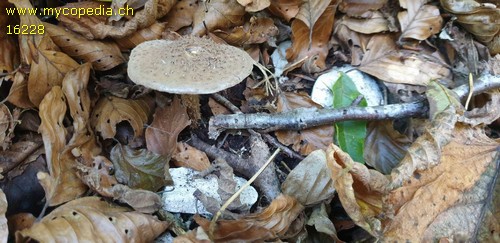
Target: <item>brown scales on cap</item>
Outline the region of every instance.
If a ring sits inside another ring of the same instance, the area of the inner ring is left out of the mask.
[[[233,86],[239,83],[251,73],[255,61],[244,51],[238,48],[228,45],[218,44],[210,40],[196,37],[184,37],[176,41],[158,40],[150,41],[142,43],[132,50],[128,67],[128,74],[131,80],[136,83],[155,90],[172,93],[183,94],[208,94],[217,92]]]

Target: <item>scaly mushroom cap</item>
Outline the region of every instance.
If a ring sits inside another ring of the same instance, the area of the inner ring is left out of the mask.
[[[244,51],[238,48],[228,45],[219,44],[207,39],[195,37],[184,37],[176,41],[158,40],[149,41],[142,43],[133,49],[131,53],[128,65],[128,75],[131,80],[136,83],[155,90],[172,93],[183,94],[208,94],[217,92],[233,86],[239,83],[251,73],[253,66],[253,59]]]

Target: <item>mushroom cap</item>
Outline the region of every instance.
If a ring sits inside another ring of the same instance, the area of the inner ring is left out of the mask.
[[[208,94],[217,92],[233,86],[239,83],[252,72],[254,61],[246,52],[238,48],[228,45],[218,44],[208,39],[196,37],[184,37],[174,41],[162,40],[155,40],[144,42],[133,49],[131,53],[128,65],[128,75],[131,80],[136,83],[155,90],[172,93],[183,94]]]

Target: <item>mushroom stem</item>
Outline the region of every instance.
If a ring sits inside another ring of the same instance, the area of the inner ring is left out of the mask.
[[[195,128],[198,127],[198,122],[201,118],[200,106],[200,102],[199,95],[189,94],[181,94],[180,96],[182,104],[186,105],[188,115],[191,120],[192,120],[191,125],[191,127]]]

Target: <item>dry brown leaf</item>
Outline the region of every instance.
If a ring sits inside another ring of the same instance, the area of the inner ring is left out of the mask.
[[[19,214],[15,214],[8,217],[8,220],[9,232],[14,232],[29,228],[35,223],[36,219],[31,213],[17,213]]]
[[[284,19],[288,22],[293,18],[296,16],[303,1],[301,0],[271,0],[271,4],[269,7],[269,11],[274,15]]]
[[[170,105],[162,107],[157,107],[155,112],[153,121],[150,126],[146,130],[145,137],[148,150],[155,153],[171,158],[176,149],[177,139],[179,133],[190,124],[190,121],[187,112],[186,107],[182,105],[179,98],[175,97]]]
[[[59,20],[68,28],[84,36],[88,39],[103,39],[107,37],[120,38],[131,35],[136,31],[150,26],[156,22],[156,20],[166,15],[177,1],[175,0],[148,0],[145,4],[143,9],[135,11],[131,19],[126,21],[121,25],[114,26],[106,24],[106,15],[99,18],[93,15],[78,16],[66,15],[60,15]],[[64,5],[64,8],[97,8],[105,3],[92,1],[84,1],[86,2],[71,3]]]
[[[293,221],[294,221],[305,208],[293,197],[284,195],[280,195],[273,200],[269,206],[260,213],[246,215],[245,217],[237,220],[222,220],[218,221],[213,235],[215,241],[231,242],[252,241],[260,241],[271,240],[285,235]],[[196,222],[203,228],[205,232],[208,232],[210,221],[207,220],[196,215],[195,217]]]
[[[365,18],[361,19],[359,18],[355,18],[347,16],[343,16],[342,20],[342,24],[346,25],[350,29],[357,32],[365,34],[369,34],[378,33],[386,31],[389,31],[389,26],[388,28],[389,23],[387,19],[383,16],[381,12],[377,11],[374,11],[370,18]]]
[[[212,242],[207,234],[203,229],[202,227],[198,227],[182,235],[176,237],[173,241],[175,243],[208,243]]]
[[[4,104],[0,104],[0,146],[1,150],[6,151],[10,146],[12,142],[12,138],[14,137],[14,134],[13,134],[15,126],[19,117],[19,112],[16,108],[15,114],[11,113],[10,109]],[[3,173],[7,172],[4,169]]]
[[[303,60],[302,69],[307,72],[310,73],[320,72],[326,68],[326,64],[325,62],[330,46],[329,42],[333,27],[336,5],[329,5],[315,24],[311,34],[310,30],[305,23],[298,19],[294,19],[291,25],[292,31],[292,46],[287,50],[286,55],[287,60],[291,63],[294,63]]]
[[[86,190],[86,186],[76,177],[75,162],[76,162],[71,154],[71,151],[65,150],[67,129],[63,126],[63,121],[67,109],[65,97],[62,90],[59,86],[54,86],[50,92],[45,97],[40,104],[40,108],[39,115],[41,119],[41,124],[39,130],[42,135],[44,143],[49,173],[39,172],[38,177],[46,193],[46,199],[49,205],[57,205],[74,199],[83,194]]]
[[[286,195],[294,197],[303,205],[306,206],[314,205],[326,200],[333,198],[335,191],[330,173],[326,166],[326,155],[324,150],[315,150],[299,163],[288,175],[286,179],[281,186],[282,192]]]
[[[483,107],[475,108],[470,111],[466,111],[464,117],[459,117],[460,121],[471,125],[474,127],[480,125],[488,125],[492,123],[496,120],[500,118],[500,107],[497,105],[500,104],[500,89],[494,89],[496,90],[491,90],[486,93],[490,96],[490,99]]]
[[[120,48],[125,49],[131,49],[143,42],[147,41],[152,40],[160,39],[164,30],[166,29],[166,23],[159,23],[157,22],[152,25],[146,28],[139,30],[128,36],[121,38],[115,39],[116,42]]]
[[[227,29],[235,26],[239,26],[244,24],[244,16],[246,12],[244,7],[239,4],[236,0],[211,0],[210,2],[206,2],[199,5],[194,15],[193,20],[193,28],[192,33],[193,35],[202,36],[206,34],[206,32],[210,32],[217,29]]]
[[[131,212],[128,208],[120,207],[109,203],[97,197],[85,197],[70,202],[56,209],[46,216],[39,222],[34,224],[31,228],[16,232],[16,242],[24,242],[30,238],[42,242],[133,242],[151,242],[158,236],[166,230],[169,225],[167,222],[159,221],[156,217],[135,212]]]
[[[303,2],[299,9],[299,11],[295,17],[295,18],[300,20],[308,27],[309,31],[309,36],[311,37],[313,32],[313,28],[318,20],[325,11],[329,5],[338,5],[339,0],[308,0]]]
[[[398,241],[402,240],[419,241],[428,227],[437,217],[454,205],[464,196],[464,192],[473,187],[489,165],[494,162],[495,156],[498,152],[500,142],[488,138],[480,128],[475,129],[457,122],[455,129],[451,134],[451,142],[443,148],[440,163],[433,168],[417,171],[401,188],[391,191],[384,200],[387,208],[386,213],[391,220],[385,222],[384,241]]]
[[[246,11],[249,12],[257,12],[263,10],[268,7],[270,6],[270,0],[236,0],[243,6],[244,6]]]
[[[210,166],[210,162],[206,153],[195,148],[186,143],[182,142],[177,142],[176,150],[173,156],[174,163],[176,166],[183,167],[191,168],[198,171],[202,171],[208,169]]]
[[[8,1],[2,1],[0,4],[0,29],[5,30],[0,32],[0,74],[5,72],[9,73],[13,71],[19,64],[19,49],[16,42],[16,35],[8,35],[6,30],[8,25],[14,23],[13,18],[8,16],[6,12],[6,8],[11,6]]]
[[[394,83],[400,83],[425,86],[432,80],[447,78],[452,74],[445,64],[442,64],[440,60],[422,51],[418,52],[407,50],[397,50],[394,41],[390,35],[377,34],[371,38],[366,47],[366,51],[362,59],[359,69],[364,72],[374,76],[384,81]]]
[[[229,109],[224,106],[220,104],[212,98],[210,96],[208,103],[208,104],[213,115],[229,114],[233,114],[232,113]]]
[[[135,137],[142,136],[144,125],[147,121],[151,109],[145,99],[138,99],[134,100],[130,99],[124,99],[112,96],[108,96],[100,99],[97,103],[92,112],[91,123],[96,132],[100,132],[101,136],[105,139],[114,137],[116,133],[116,125],[122,121],[126,121],[133,127]]]
[[[276,36],[278,33],[278,28],[274,25],[274,21],[270,18],[261,18],[253,17],[248,21],[246,21],[244,25],[233,28],[232,30],[228,32],[223,30],[215,30],[213,33],[231,45],[237,45],[239,46],[253,44],[258,44],[266,42],[270,38]]]
[[[7,211],[8,203],[7,205],[7,200],[6,196],[2,190],[0,188],[0,242],[5,243],[7,242],[9,233],[9,229],[7,223],[7,219],[5,215],[5,214]]]
[[[379,220],[375,218],[382,212],[383,203],[382,198],[390,181],[384,175],[374,170],[370,170],[362,164],[353,161],[347,153],[343,152],[340,148],[333,144],[331,144],[326,151],[327,155],[327,165],[330,170],[334,186],[337,192],[342,205],[352,220],[358,225],[374,236],[379,236],[382,225]]]
[[[373,13],[372,11],[375,11],[379,9],[388,2],[385,0],[343,0],[340,4],[338,9],[342,12],[346,13],[348,16],[366,18],[370,18]]]
[[[364,54],[366,51],[366,47],[371,37],[370,35],[362,34],[360,32],[354,31],[347,27],[347,25],[343,24],[346,18],[341,18],[335,22],[334,33],[335,38],[333,39],[338,42],[343,51],[350,52],[351,61],[351,65],[356,66],[360,65]]]
[[[399,0],[401,6],[408,11],[398,12],[398,19],[400,23],[401,27],[401,33],[399,40],[411,38],[417,40],[422,41],[435,34],[440,32],[442,23],[442,19],[440,15],[439,9],[435,6],[431,5],[426,5],[427,0]]]
[[[299,131],[285,130],[287,131],[278,131],[274,133],[280,142],[286,145],[292,145],[293,149],[303,155],[307,155],[313,151],[319,149],[326,149],[333,141],[333,134],[334,130],[332,125],[326,125]],[[318,108],[321,107],[311,100],[308,94],[304,93],[298,93],[284,92],[278,96],[277,112],[284,112],[299,108]]]
[[[58,47],[62,49],[65,53],[79,61],[90,62],[95,70],[100,71],[105,71],[111,69],[124,62],[126,62],[115,42],[104,41],[88,40],[68,30],[61,27],[46,23],[45,26],[47,32]]]
[[[118,201],[129,205],[135,210],[141,213],[151,214],[159,210],[162,204],[161,197],[156,193],[150,191],[138,189],[133,189],[121,184],[115,184],[111,189],[113,195],[113,199]]]
[[[198,0],[179,0],[176,4],[172,9],[163,19],[166,23],[166,28],[171,31],[177,31],[183,27],[190,26],[193,22],[193,17],[195,13],[199,6]]]
[[[27,75],[20,70],[17,70],[13,75],[13,83],[9,92],[8,101],[18,107],[23,108],[31,108],[35,106],[29,99],[27,83],[28,83],[28,75]]]

